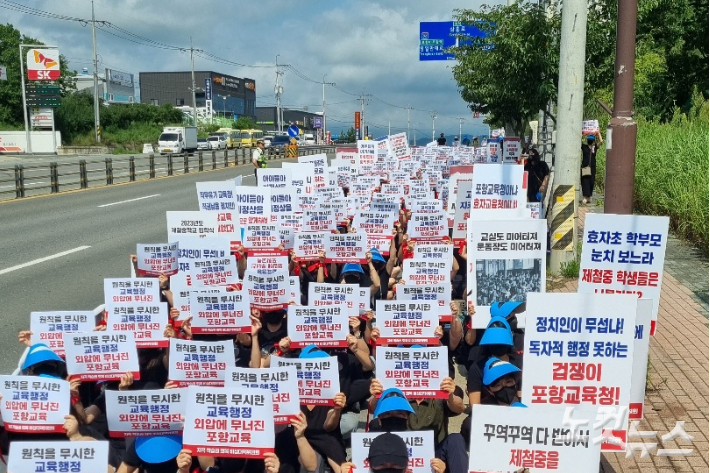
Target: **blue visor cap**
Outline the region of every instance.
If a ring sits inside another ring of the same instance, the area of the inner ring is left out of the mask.
[[[386,263],[385,259],[384,258],[381,254],[378,249],[373,247],[374,248],[371,248],[370,252],[372,256],[372,260],[373,262],[377,262]]]
[[[360,274],[365,274],[360,264],[350,263],[348,263],[343,266],[343,270],[342,271],[341,276],[344,275],[348,273],[352,273],[354,272]]]
[[[163,435],[165,436],[137,437],[135,441],[135,446],[136,452],[139,458],[149,464],[156,464],[166,462],[177,457],[182,447],[182,437],[178,435]]]
[[[64,363],[64,360],[56,354],[45,344],[41,343],[37,343],[30,347],[22,366],[22,370],[25,370],[37,364],[47,361],[52,361]]]
[[[510,301],[501,303],[499,302],[493,302],[490,307],[490,311],[491,317],[498,317],[507,318],[520,306],[525,303],[521,301]]]
[[[513,346],[513,335],[509,324],[504,318],[498,317],[492,317],[480,341],[480,345],[504,345]],[[502,325],[504,327],[492,326],[494,323]]]
[[[403,411],[411,413],[415,413],[406,397],[402,391],[396,388],[391,388],[384,391],[379,399],[372,417],[376,418],[380,415],[388,412],[397,411]]]
[[[586,137],[588,141],[589,140],[593,140],[597,139],[595,137],[595,135],[591,135],[591,134]]]
[[[521,370],[511,363],[492,357],[485,364],[483,372],[483,385],[489,386],[496,382],[500,378],[509,374],[521,372]]]
[[[512,407],[526,408],[528,407],[524,404],[520,402],[515,402],[510,405]]]
[[[315,345],[308,345],[302,349],[301,354],[300,352],[299,358],[320,358],[329,357],[328,353],[324,352]]]

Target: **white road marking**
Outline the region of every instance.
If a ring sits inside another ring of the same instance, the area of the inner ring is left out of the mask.
[[[6,274],[14,271],[38,264],[67,255],[73,253],[87,249],[92,248],[89,246],[81,246],[76,248],[45,257],[37,259],[18,265],[7,268],[0,271],[0,275]]]
[[[160,196],[160,194],[155,194],[153,195],[145,196],[137,198],[122,201],[105,204],[96,207],[101,208],[120,204],[133,202],[150,198]]]

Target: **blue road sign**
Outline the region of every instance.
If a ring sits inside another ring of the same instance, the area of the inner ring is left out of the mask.
[[[313,120],[313,127],[316,128],[322,128],[323,122],[323,118],[321,117],[314,117]]]
[[[454,55],[445,50],[458,45],[459,40],[456,36],[481,37],[485,36],[484,32],[473,26],[463,24],[459,22],[447,21],[449,22],[420,22],[420,42],[419,57],[420,61],[451,60],[455,59]]]
[[[290,125],[287,130],[288,135],[293,138],[297,138],[299,135],[299,131],[300,131],[297,125]]]
[[[211,83],[210,78],[206,78],[205,81],[205,100],[212,100],[212,94]]]

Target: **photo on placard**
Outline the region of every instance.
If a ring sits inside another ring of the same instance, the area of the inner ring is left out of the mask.
[[[541,259],[476,259],[476,277],[477,283],[476,306],[490,306],[493,302],[502,301],[525,301],[527,292],[540,292],[543,263]]]

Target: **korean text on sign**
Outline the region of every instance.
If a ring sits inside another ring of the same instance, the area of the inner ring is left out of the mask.
[[[396,300],[407,301],[424,301],[437,304],[439,311],[440,321],[446,322],[450,322],[452,318],[452,313],[450,305],[451,301],[451,294],[450,285],[441,283],[436,284],[422,285],[400,285],[396,286],[397,292]]]
[[[447,347],[426,347],[406,348],[380,347],[377,352],[377,375],[382,384],[384,390],[391,388],[397,388],[403,391],[408,398],[448,398],[448,394],[440,389],[441,383],[448,375]]]
[[[244,276],[243,285],[243,292],[248,295],[252,307],[262,310],[275,310],[284,308],[288,305],[290,293],[290,285],[288,273],[283,271],[268,275],[261,275],[246,271]]]
[[[182,388],[172,389],[128,391],[105,390],[107,410],[106,411],[110,437],[128,437],[176,434],[180,434],[182,430],[183,417],[186,409],[185,398],[186,390]]]
[[[132,332],[138,348],[154,348],[165,347],[169,346],[169,341],[163,334],[168,322],[168,308],[166,303],[159,302],[150,304],[140,303],[131,303],[105,304],[105,310],[107,315],[106,332]]]
[[[162,274],[169,276],[176,274],[178,271],[178,242],[171,243],[147,244],[137,243],[136,253],[137,259],[138,275],[158,277]]]
[[[303,306],[289,305],[288,310],[288,334],[291,341],[291,347],[300,348],[313,344],[322,347],[347,347],[346,338],[349,333],[348,311],[346,306],[333,304],[328,306]]]
[[[170,350],[169,359],[170,363],[168,379],[182,386],[194,385],[207,386],[223,386],[224,382],[226,369],[235,365],[234,341],[209,342],[191,341],[172,338],[170,342]]]
[[[294,366],[297,371],[299,397],[302,405],[333,405],[333,400],[336,394],[340,392],[339,370],[337,357],[328,357],[305,359],[299,359],[283,358],[273,355],[271,357],[271,367],[277,367]]]
[[[63,417],[70,413],[70,405],[69,382],[59,379],[31,376],[17,376],[1,375],[0,380],[0,393],[3,397],[0,401],[0,413],[6,430],[12,432],[46,432],[64,433],[63,425],[65,421]]]
[[[62,472],[92,473],[106,471],[109,454],[109,441],[58,441],[15,441],[11,442],[7,470],[13,473]]]
[[[190,306],[192,317],[192,333],[197,334],[225,334],[250,333],[251,329],[250,314],[250,307],[248,299],[243,292],[220,290],[218,292],[206,293],[191,290],[190,297]]]
[[[156,303],[160,301],[160,292],[159,283],[157,278],[122,278],[118,279],[112,278],[106,278],[104,281],[104,297],[105,303],[127,303],[131,302],[146,303]]]
[[[451,279],[451,262],[443,261],[435,261],[431,260],[410,258],[403,261],[403,278],[406,284],[411,285],[448,284]]]
[[[49,311],[47,312],[31,312],[30,319],[30,330],[32,333],[31,340],[32,344],[43,343],[50,347],[54,352],[61,356],[64,356],[64,334],[69,333],[92,332],[96,324],[94,315],[92,311]]]
[[[326,236],[325,244],[326,262],[339,263],[349,263],[364,264],[367,262],[366,255],[366,244],[367,242],[366,235],[363,231],[362,233],[328,234]]]
[[[309,283],[308,288],[308,301],[311,306],[320,307],[324,306],[328,307],[337,304],[344,304],[347,308],[347,313],[348,317],[356,317],[359,315],[360,297],[359,285],[354,284]]]
[[[64,334],[67,369],[70,375],[78,375],[82,381],[119,380],[126,372],[131,372],[136,380],[140,378],[139,364],[135,339],[132,332],[95,332],[91,333]]]
[[[225,387],[241,387],[248,390],[255,389],[267,390],[272,393],[274,424],[288,424],[300,414],[300,402],[298,392],[298,382],[297,371],[294,366],[284,366],[259,369],[245,368],[232,368],[227,370],[225,381]]]
[[[386,301],[378,300],[376,305],[377,323],[380,333],[377,343],[382,345],[393,344],[402,344],[411,345],[415,344],[428,345],[435,345],[439,343],[439,339],[435,335],[435,331],[439,324],[439,315],[438,306],[431,302],[407,301]]]
[[[404,473],[431,473],[430,460],[435,458],[434,441],[434,432],[430,431],[393,432],[402,438],[407,446],[408,452],[409,464]],[[365,473],[370,471],[370,465],[367,459],[372,441],[382,432],[372,432],[368,433],[354,432],[352,435],[352,462],[355,466],[352,473]]]
[[[183,436],[183,448],[191,450],[193,455],[239,458],[263,458],[266,453],[273,453],[275,437],[272,395],[271,391],[260,389],[245,389],[241,387],[215,388],[192,386],[187,389],[187,403],[190,407],[185,414],[185,428]]]

